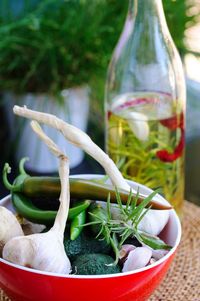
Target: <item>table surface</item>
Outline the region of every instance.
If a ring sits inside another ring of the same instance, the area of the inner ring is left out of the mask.
[[[200,230],[200,207],[193,204],[185,201],[183,212],[182,225],[182,237],[180,245],[174,261],[173,262],[164,280],[160,286],[155,292],[149,301],[200,301]]]

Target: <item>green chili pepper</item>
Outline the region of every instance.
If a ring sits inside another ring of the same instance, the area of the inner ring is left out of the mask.
[[[42,199],[42,197],[50,197],[51,199],[58,198],[60,194],[60,181],[59,177],[31,177],[25,173],[21,161],[20,175],[16,179],[13,184],[10,184],[7,178],[7,174],[10,169],[9,165],[6,163],[4,167],[3,176],[3,180],[5,187],[9,189],[13,193],[19,193],[29,198],[34,197],[38,197]],[[98,200],[106,201],[109,193],[110,195],[110,202],[116,202],[116,198],[115,187],[110,185],[97,182],[92,180],[88,180],[77,178],[70,178],[70,193],[71,197],[77,199],[81,200],[85,199]],[[148,205],[153,209],[163,210],[167,210],[171,209],[171,206],[165,205],[152,200]],[[118,191],[120,195],[122,202],[126,204],[129,192],[119,189]],[[140,196],[137,201],[139,205],[146,196]]]
[[[138,237],[137,237],[140,242],[145,244],[146,245],[147,245],[153,249],[156,250],[164,249],[165,250],[170,250],[172,247],[166,244],[165,243],[164,241],[157,237],[149,235],[144,233],[140,233]]]
[[[52,225],[56,217],[57,211],[46,210],[42,210],[36,207],[32,202],[25,194],[19,193],[15,191],[15,187],[23,186],[24,182],[30,176],[25,173],[24,167],[24,163],[28,158],[23,158],[20,162],[19,168],[20,174],[15,180],[12,186],[7,180],[7,173],[10,172],[10,166],[6,163],[4,167],[3,178],[4,183],[7,183],[6,187],[11,190],[11,198],[13,205],[18,213],[28,220],[35,223],[39,223],[47,225]],[[84,200],[78,204],[74,207],[69,209],[68,220],[71,220],[82,211],[89,207],[92,202],[88,200]]]
[[[13,205],[18,213],[28,220],[35,223],[43,224],[48,225],[52,225],[55,219],[57,212],[58,211],[42,210],[40,209],[35,206],[34,205],[28,198],[21,194],[16,193],[12,193],[11,197]],[[91,203],[91,201],[89,200],[84,200],[74,207],[73,207],[69,209],[68,220],[72,220],[81,212],[87,209]]]
[[[83,229],[83,225],[85,224],[86,218],[86,210],[84,210],[79,213],[79,214],[75,216],[71,223],[70,228],[70,239],[73,240],[74,240],[79,236]]]

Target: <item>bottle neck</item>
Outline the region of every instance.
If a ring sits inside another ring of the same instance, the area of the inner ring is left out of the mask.
[[[163,29],[169,30],[168,29],[164,13],[162,2],[162,0],[129,0],[129,7],[128,14],[129,18],[132,17],[135,21],[135,22],[139,23],[143,22],[144,26],[150,23],[151,24],[161,24]]]

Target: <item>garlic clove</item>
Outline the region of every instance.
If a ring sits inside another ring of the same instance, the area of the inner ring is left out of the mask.
[[[158,260],[165,256],[169,251],[167,250],[162,250],[164,249],[160,250],[152,250],[152,257],[156,260]]]
[[[19,236],[23,236],[24,234],[22,230],[21,226],[18,221],[16,217],[11,211],[6,208],[2,206],[0,206],[0,255],[1,257],[3,247],[8,241],[14,237]]]
[[[157,260],[152,257],[150,260],[148,265],[151,265],[156,262],[156,261]]]
[[[148,120],[146,116],[146,115],[143,114],[138,112],[133,112],[126,112],[124,115],[127,120],[128,123],[130,128],[137,138],[142,141],[146,141],[148,139],[149,135],[149,129]]]
[[[32,234],[41,233],[45,228],[46,230],[46,226],[41,224],[35,224],[27,220],[25,220],[24,219],[23,224],[21,224],[24,234],[24,235],[28,235]]]
[[[137,247],[137,248],[129,252],[127,259],[124,264],[122,271],[122,272],[126,272],[138,269],[146,266],[149,262],[152,256],[152,252],[149,248],[143,247]]]
[[[123,262],[125,261],[127,257],[130,252],[131,251],[135,249],[136,247],[134,245],[128,244],[124,244],[119,251],[119,259],[122,263]]]
[[[138,229],[151,235],[158,236],[160,233],[163,229],[167,223],[169,218],[169,211],[167,210],[149,210],[140,222],[138,226]]]

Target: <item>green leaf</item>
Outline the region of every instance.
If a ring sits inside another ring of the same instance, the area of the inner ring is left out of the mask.
[[[164,243],[164,241],[159,238],[155,236],[151,236],[147,234],[143,233],[140,233],[138,237],[141,243],[143,243],[148,246],[155,250],[162,249],[167,250],[169,250],[173,247],[168,245]]]
[[[126,213],[127,211],[128,210],[132,200],[132,189],[130,189],[130,193],[129,193],[126,205]],[[135,199],[135,198],[134,197],[134,199]]]
[[[115,232],[114,234],[113,232],[112,237],[110,237],[110,243],[112,247],[115,254],[115,260],[114,264],[117,264],[119,259],[119,253],[118,242]]]
[[[118,188],[114,188],[116,189],[116,200],[120,210],[123,215],[127,214],[126,213],[121,200],[120,195],[117,189]]]
[[[161,189],[158,189],[154,191],[141,202],[129,216],[129,220],[135,219],[133,220],[136,221],[137,223],[137,221],[142,213],[142,212],[144,209],[149,203],[152,199],[160,190]]]
[[[136,207],[138,199],[139,199],[139,187],[138,187],[136,196],[134,197],[131,203],[131,210],[134,211]]]

